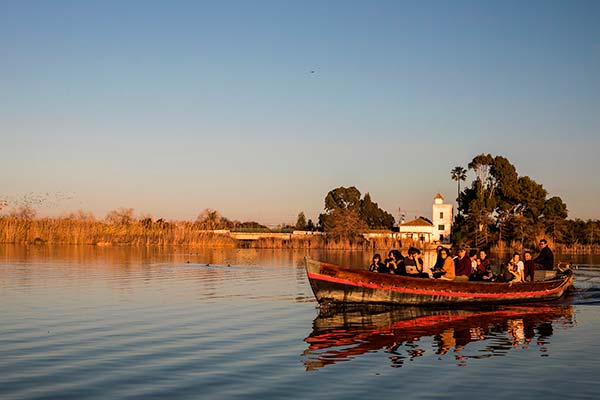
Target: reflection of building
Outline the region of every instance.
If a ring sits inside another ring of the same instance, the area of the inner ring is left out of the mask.
[[[432,217],[431,221],[422,217],[403,223],[399,225],[399,231],[401,239],[410,239],[417,240],[428,243],[449,243],[451,238],[452,216],[452,204],[443,204],[443,197],[438,193],[434,198],[434,202],[432,208]]]

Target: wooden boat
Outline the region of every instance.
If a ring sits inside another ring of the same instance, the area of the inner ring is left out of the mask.
[[[490,282],[452,281],[436,279],[417,278],[388,274],[382,274],[339,266],[306,258],[305,260],[307,275],[314,294],[319,303],[370,304],[409,305],[450,305],[455,304],[536,302],[559,299],[572,286],[573,278],[571,269],[566,269],[549,280],[514,284]]]

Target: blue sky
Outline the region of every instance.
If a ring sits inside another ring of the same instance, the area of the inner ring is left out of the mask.
[[[0,13],[0,197],[18,199],[26,193],[72,193],[71,198],[40,207],[40,214],[58,214],[65,210],[86,209],[101,217],[119,206],[160,217],[193,219],[205,208],[213,208],[232,219],[255,219],[268,224],[294,222],[299,211],[314,219],[322,211],[325,194],[334,187],[355,185],[396,216],[399,207],[412,215],[429,215],[433,196],[439,191],[452,202],[457,191],[448,171],[483,152],[506,156],[522,175],[529,175],[567,203],[571,217],[600,218],[600,186],[596,162],[600,144],[600,5],[597,1],[433,1],[429,2],[275,1],[204,2],[196,1],[2,1]]]

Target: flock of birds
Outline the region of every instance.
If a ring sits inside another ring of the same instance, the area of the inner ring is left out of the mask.
[[[42,193],[30,192],[22,195],[8,196],[4,196],[0,198],[0,210],[9,207],[9,206],[13,208],[25,207],[37,209],[41,208],[48,209],[58,208],[63,203],[75,199],[75,192],[65,192],[59,191],[57,192],[46,192]]]

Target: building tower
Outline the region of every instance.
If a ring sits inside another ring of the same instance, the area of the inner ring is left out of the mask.
[[[442,195],[438,193],[434,198],[434,202],[432,207],[433,219],[432,217],[433,227],[433,240],[442,243],[450,243],[451,239],[452,218],[453,212],[453,208],[452,204],[444,204]]]

